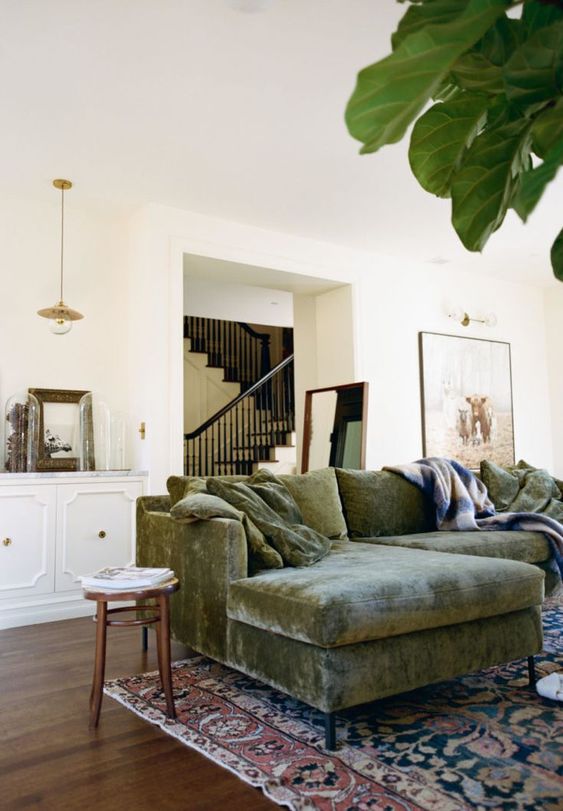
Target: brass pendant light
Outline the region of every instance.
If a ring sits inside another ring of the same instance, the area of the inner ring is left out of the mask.
[[[39,316],[49,319],[50,322],[49,327],[54,334],[64,334],[70,331],[73,321],[79,320],[84,317],[81,313],[68,307],[64,302],[63,297],[63,270],[64,248],[64,192],[72,188],[71,181],[63,179],[54,179],[53,186],[61,191],[61,236],[60,269],[60,299],[54,306],[36,311]]]

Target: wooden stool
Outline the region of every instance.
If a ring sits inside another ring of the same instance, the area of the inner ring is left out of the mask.
[[[153,586],[125,591],[85,587],[83,590],[84,598],[97,601],[97,611],[94,619],[97,623],[95,660],[93,682],[90,697],[90,727],[97,727],[102,703],[106,652],[106,627],[111,626],[122,627],[156,625],[158,665],[163,689],[166,699],[168,717],[172,719],[176,718],[171,680],[170,651],[169,596],[180,588],[180,583],[175,577],[163,583]],[[121,612],[144,612],[150,615],[145,617],[120,620],[109,619],[108,615]],[[137,601],[155,598],[155,604],[139,604],[108,609],[108,603],[118,601]]]

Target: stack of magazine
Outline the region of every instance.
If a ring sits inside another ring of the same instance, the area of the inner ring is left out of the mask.
[[[110,567],[104,568],[93,574],[81,577],[82,586],[91,588],[108,589],[132,589],[143,588],[158,585],[173,578],[175,573],[169,568],[150,568],[129,566],[127,567]]]

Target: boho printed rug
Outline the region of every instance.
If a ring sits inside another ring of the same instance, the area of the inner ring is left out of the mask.
[[[560,811],[563,806],[563,714],[561,706],[527,689],[526,660],[435,685],[340,713],[336,724],[340,747],[334,754],[325,751],[321,716],[315,710],[231,669],[198,655],[175,664],[173,674],[177,721],[168,721],[157,672],[106,682],[105,692],[128,708],[264,792],[273,802],[294,809],[319,809],[335,811],[459,811],[463,809],[537,811]],[[563,667],[563,607],[552,607],[543,615],[546,638],[544,652],[536,658],[539,678]]]

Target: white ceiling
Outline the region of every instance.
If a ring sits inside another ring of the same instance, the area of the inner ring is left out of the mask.
[[[75,181],[74,199],[101,202],[125,210],[146,202],[163,203],[249,224],[397,256],[408,261],[449,262],[453,267],[550,284],[549,247],[561,225],[563,194],[560,179],[550,190],[525,227],[511,213],[501,231],[494,235],[482,256],[466,253],[449,227],[449,203],[429,196],[419,188],[406,163],[406,144],[394,145],[373,156],[358,156],[358,144],[348,136],[342,114],[360,68],[387,53],[390,33],[406,7],[391,0],[272,0],[264,13],[247,14],[233,9],[231,0],[5,0],[0,5],[0,105],[3,121],[0,131],[0,183],[3,193],[37,197],[52,195],[51,178],[64,175]]]

